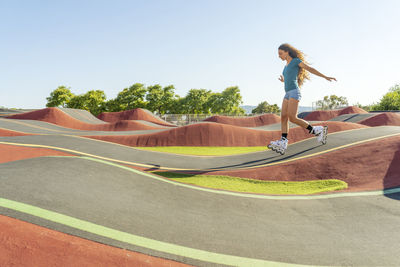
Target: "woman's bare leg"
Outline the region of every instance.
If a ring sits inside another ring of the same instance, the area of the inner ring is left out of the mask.
[[[288,100],[284,98],[282,105],[281,118],[281,129],[282,133],[288,133],[289,129],[289,121],[288,112],[289,100]]]
[[[297,117],[298,107],[299,101],[293,98],[290,98],[288,102],[288,118],[290,121],[291,122],[296,124],[304,128],[307,128],[309,124],[307,121],[300,119]]]

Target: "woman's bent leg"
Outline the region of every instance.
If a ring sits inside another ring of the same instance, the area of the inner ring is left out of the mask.
[[[310,124],[306,121],[298,118],[297,116],[299,100],[293,99],[295,98],[290,98],[288,102],[288,117],[290,121],[291,122],[296,124],[304,128],[307,128]]]

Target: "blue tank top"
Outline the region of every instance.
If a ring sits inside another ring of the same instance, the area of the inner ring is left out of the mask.
[[[297,81],[297,77],[299,70],[300,67],[298,66],[302,61],[298,58],[293,58],[288,65],[284,67],[283,71],[285,90],[287,92],[291,90],[298,89],[299,89],[298,83]]]

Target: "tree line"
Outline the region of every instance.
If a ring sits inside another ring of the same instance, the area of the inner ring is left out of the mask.
[[[51,92],[49,97],[47,97],[47,107],[62,107],[89,110],[92,114],[97,115],[103,112],[115,112],[139,108],[145,108],[160,115],[169,114],[220,114],[241,115],[245,115],[245,110],[239,106],[243,103],[239,87],[237,86],[228,87],[220,93],[213,92],[206,89],[193,89],[189,90],[185,97],[181,97],[175,93],[175,86],[169,85],[164,87],[158,84],[149,86],[140,83],[136,83],[119,92],[116,98],[107,100],[104,91],[98,90],[90,90],[84,94],[76,95],[71,92],[70,88],[64,86],[60,86]],[[384,95],[378,103],[364,106],[356,103],[356,105],[368,111],[377,111],[400,110],[400,85],[396,84]],[[347,97],[331,95],[315,102],[317,110],[328,110],[348,105]],[[262,101],[256,108],[252,110],[252,114],[271,113],[279,113],[280,110],[277,104],[270,105],[267,101]]]
[[[220,93],[205,89],[193,89],[189,90],[185,97],[181,97],[175,93],[175,87],[171,85],[164,87],[158,84],[154,85],[146,86],[140,83],[136,83],[119,92],[116,98],[107,100],[104,91],[100,90],[90,90],[84,94],[76,95],[72,93],[70,88],[65,86],[60,86],[51,92],[49,97],[47,97],[47,107],[59,107],[89,110],[92,114],[97,115],[103,112],[116,112],[138,108],[145,108],[160,115],[167,114],[220,114],[241,115],[245,115],[245,110],[239,106],[243,103],[239,87],[237,86],[228,87]],[[252,113],[275,112],[280,112],[278,105],[269,105],[265,100]]]

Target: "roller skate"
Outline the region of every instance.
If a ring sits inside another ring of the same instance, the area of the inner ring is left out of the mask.
[[[317,136],[317,141],[322,144],[325,145],[327,143],[328,127],[329,126],[314,126],[313,129],[312,133],[316,136]]]
[[[288,139],[282,137],[282,139],[275,141],[271,141],[271,142],[268,146],[268,148],[276,152],[281,154],[281,155],[285,154],[285,152],[287,148],[288,143]]]

